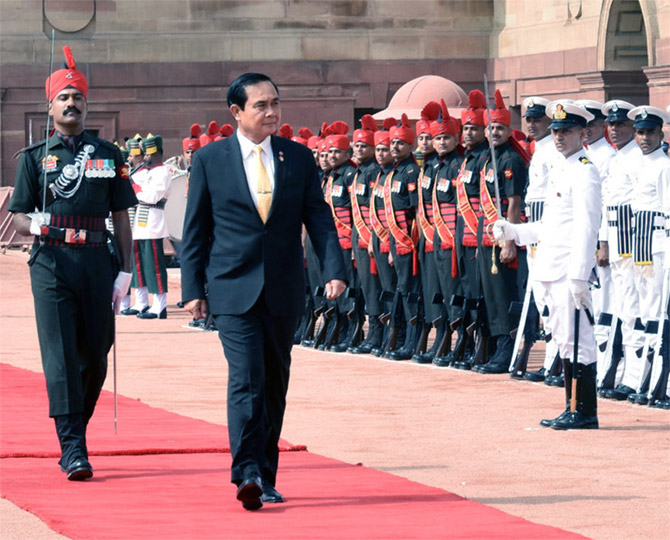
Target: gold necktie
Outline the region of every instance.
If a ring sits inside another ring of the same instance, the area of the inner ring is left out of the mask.
[[[258,145],[254,147],[254,151],[256,154],[256,174],[257,196],[257,209],[260,216],[264,223],[266,222],[272,202],[272,189],[269,176],[261,158],[262,147]]]

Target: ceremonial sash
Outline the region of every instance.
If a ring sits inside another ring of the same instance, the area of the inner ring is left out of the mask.
[[[482,244],[490,247],[494,245],[494,240],[490,232],[491,226],[498,218],[497,208],[495,204],[495,197],[492,197],[488,189],[487,176],[496,174],[493,168],[487,171],[488,159],[480,173],[480,195],[481,209],[484,215],[484,234],[482,237]],[[508,200],[504,198],[501,201],[501,212],[503,217],[507,215]]]
[[[455,245],[454,233],[456,220],[456,205],[448,203],[438,203],[437,194],[438,183],[436,182],[433,188],[433,215],[435,224],[441,243],[441,250],[453,249]],[[446,216],[447,220],[443,217]]]
[[[390,237],[389,231],[386,227],[386,217],[385,208],[377,209],[375,200],[376,196],[375,191],[378,189],[381,172],[380,170],[375,182],[375,187],[371,195],[372,197],[370,207],[370,218],[372,227],[380,242],[380,251],[383,253],[388,253],[390,249],[389,241]]]
[[[326,190],[326,199],[330,207],[338,234],[338,238],[342,249],[352,249],[351,236],[351,210],[347,207],[335,207],[332,198],[332,190],[334,178],[332,174],[328,177],[328,182]],[[343,185],[341,189],[345,189]]]
[[[415,239],[412,238],[410,229],[412,224],[407,218],[407,211],[401,211],[396,212],[393,207],[391,190],[393,171],[386,178],[383,190],[385,212],[390,232],[396,242],[396,250],[399,255],[406,255],[412,253],[415,249]]]
[[[368,221],[370,218],[370,207],[360,207],[357,197],[357,189],[359,172],[357,171],[352,183],[351,196],[351,200],[353,220],[359,238],[358,247],[362,249],[367,249],[370,241],[372,232],[365,220],[365,213],[367,209],[367,213]]]
[[[664,226],[664,216],[662,212],[654,211],[643,211],[635,212],[633,239],[633,256],[635,265],[651,265],[653,261],[652,252],[653,254],[653,232],[656,230],[663,230]]]
[[[611,206],[607,206],[608,220],[608,226],[616,228],[618,253],[621,258],[632,257],[632,228],[633,215],[630,203],[625,205]]]
[[[425,241],[425,252],[432,252],[434,248],[433,246],[434,228],[431,222],[431,218],[434,212],[432,202],[432,201],[424,205],[423,191],[425,178],[425,172],[423,167],[419,178],[418,209],[417,216],[420,228],[423,234]],[[428,177],[428,183],[430,187],[430,177]]]
[[[465,169],[467,161],[464,160],[461,165],[456,183],[458,207],[458,211],[464,221],[465,225],[462,242],[464,246],[477,247],[477,234],[478,220],[477,211],[479,211],[479,199],[475,197],[469,200],[465,187],[464,176],[468,173],[473,173]]]

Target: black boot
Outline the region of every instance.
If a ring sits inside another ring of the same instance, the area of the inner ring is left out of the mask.
[[[357,346],[353,346],[347,350],[353,354],[369,354],[373,349],[381,347],[384,328],[377,315],[368,315],[368,334],[365,340]]]
[[[92,468],[88,460],[88,455],[86,443],[86,431],[82,414],[73,414],[59,415],[54,417],[55,424],[61,449],[61,456],[59,463],[61,470],[67,474],[68,480],[84,480],[93,476]]]
[[[496,353],[490,358],[488,363],[484,364],[479,370],[480,373],[489,374],[500,374],[508,372],[512,360],[513,348],[513,340],[507,335],[498,336],[496,343]]]
[[[433,364],[442,367],[453,365],[457,362],[462,361],[465,355],[467,346],[469,341],[469,336],[465,329],[465,325],[461,323],[457,330],[457,338],[455,343],[453,349],[447,351],[445,347],[445,355],[437,355],[433,360]],[[451,342],[451,332],[449,332],[449,339]]]
[[[576,388],[576,412],[570,412],[562,418],[556,419],[551,425],[552,429],[561,430],[586,429],[598,429],[599,425],[597,415],[596,371],[596,364],[587,365],[577,364],[578,374]],[[563,370],[567,378],[567,372],[573,367],[565,365]]]
[[[385,353],[384,357],[389,359],[398,361],[411,359],[418,344],[419,337],[422,330],[422,324],[418,323],[413,326],[408,322],[406,324],[406,331],[404,344],[398,349]]]
[[[539,424],[544,427],[551,427],[554,421],[563,420],[570,412],[570,404],[572,393],[572,372],[568,365],[568,369],[566,371],[565,389],[566,407],[564,411],[557,417],[552,419],[542,419]],[[564,365],[569,362],[567,360],[563,360],[559,358],[557,352],[556,360],[555,358],[554,363],[558,362]]]
[[[432,347],[433,353],[432,355],[426,350],[428,337],[432,327],[432,324],[425,323],[423,327],[421,334],[418,340],[417,348],[412,356],[412,360],[418,363],[431,363],[438,339],[436,338]]]

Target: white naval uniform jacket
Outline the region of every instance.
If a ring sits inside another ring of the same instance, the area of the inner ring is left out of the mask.
[[[134,240],[158,239],[168,237],[169,233],[163,209],[151,207],[143,207],[142,203],[153,205],[169,197],[172,175],[168,167],[161,163],[150,168],[143,167],[130,177],[134,183],[139,185],[142,190],[135,194],[140,203],[136,208],[132,234]]]
[[[533,201],[544,201],[549,173],[554,164],[562,161],[563,157],[556,148],[551,133],[541,139],[535,142],[535,150],[532,156],[528,171],[528,184],[526,190],[525,198],[526,203]]]
[[[608,174],[603,180],[603,209],[601,231],[607,231],[603,236],[601,232],[600,240],[608,241],[610,263],[620,260],[617,236],[617,227],[607,225],[608,216],[607,207],[631,204],[633,196],[633,179],[637,174],[641,163],[642,153],[634,138],[622,148],[617,150],[610,162]]]
[[[588,280],[595,265],[595,256],[597,236],[601,217],[601,182],[596,166],[587,158],[583,149],[557,163],[551,170],[547,185],[543,217],[540,222],[530,223],[514,226],[519,236],[519,245],[538,244],[534,264],[534,273],[538,281],[553,282],[565,278],[569,279]]]
[[[670,218],[670,158],[660,148],[642,157],[641,163],[636,175],[633,179],[633,195],[631,203],[633,212],[646,210],[663,213],[666,224]],[[653,231],[652,242],[652,254],[663,252],[666,247],[666,232],[662,229]]]

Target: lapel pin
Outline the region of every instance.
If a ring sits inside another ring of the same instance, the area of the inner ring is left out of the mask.
[[[279,160],[283,162],[284,160],[284,156],[283,151],[279,151]]]

